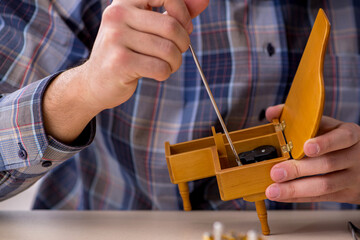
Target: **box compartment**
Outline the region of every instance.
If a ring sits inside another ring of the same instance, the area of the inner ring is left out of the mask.
[[[278,121],[276,120],[272,123],[243,130],[236,131],[231,137],[235,148],[238,153],[252,150],[263,145],[271,145],[276,148],[278,157],[273,159],[246,165],[238,166],[235,160],[235,158],[227,141],[224,144],[226,154],[222,154],[217,162],[214,162],[216,175],[220,193],[222,200],[230,200],[244,197],[248,197],[248,199],[257,200],[264,199],[266,198],[264,193],[267,187],[273,182],[270,177],[270,171],[273,166],[278,163],[286,160],[290,158],[289,153],[282,151],[282,146],[286,145],[286,144],[282,131],[276,131],[276,126],[278,125]],[[221,141],[217,140],[218,136],[215,136],[215,140],[216,144],[221,144]]]

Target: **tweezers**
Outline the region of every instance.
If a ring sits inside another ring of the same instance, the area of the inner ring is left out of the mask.
[[[358,238],[360,235],[360,229],[354,225],[351,221],[348,222],[348,226],[350,233],[351,233],[354,240],[358,240]]]

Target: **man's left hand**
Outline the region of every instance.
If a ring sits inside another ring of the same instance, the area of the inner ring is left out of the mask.
[[[349,123],[343,122],[323,115],[317,136],[305,142],[304,146],[304,150],[306,157],[300,160],[293,159],[279,163],[272,168],[270,174],[273,181],[275,182],[266,189],[266,195],[268,199],[281,202],[313,202],[330,201],[356,204],[360,204],[360,126],[354,123]],[[278,105],[267,109],[266,116],[269,121],[276,117],[279,117],[282,110],[283,105]]]

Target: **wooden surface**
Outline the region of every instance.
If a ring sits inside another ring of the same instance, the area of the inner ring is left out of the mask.
[[[66,239],[85,240],[106,240],[110,239],[123,240],[141,239],[156,240],[200,240],[203,232],[211,230],[214,221],[220,221],[225,224],[225,230],[230,231],[245,232],[252,228],[260,232],[260,225],[255,211],[211,211],[173,212],[151,211],[129,211],[125,212],[113,211],[102,212],[92,211],[83,212],[75,211],[2,211],[0,215],[0,230],[2,234],[2,239],[13,240],[25,239],[30,240],[62,240]],[[268,217],[273,234],[263,239],[276,240],[340,240],[352,240],[347,228],[347,221],[351,221],[356,225],[360,226],[360,211],[269,211]]]

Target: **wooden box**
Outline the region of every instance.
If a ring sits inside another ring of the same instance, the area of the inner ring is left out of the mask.
[[[270,177],[270,170],[275,164],[290,159],[301,159],[304,155],[303,146],[306,141],[316,135],[323,112],[324,102],[323,64],[330,28],[329,22],[324,12],[320,9],[309,38],[282,112],[280,119],[276,119],[271,123],[242,130],[234,131],[229,133],[237,153],[251,150],[262,145],[271,145],[275,147],[279,157],[273,159],[246,165],[238,166],[224,134],[216,133],[212,127],[213,135],[208,137],[187,142],[174,144],[165,143],[165,150],[169,173],[172,183],[179,184],[179,188],[183,198],[185,210],[190,210],[191,206],[188,197],[187,182],[212,176],[216,176],[222,201],[243,198],[248,201],[260,201],[265,199],[265,190],[273,182]]]

